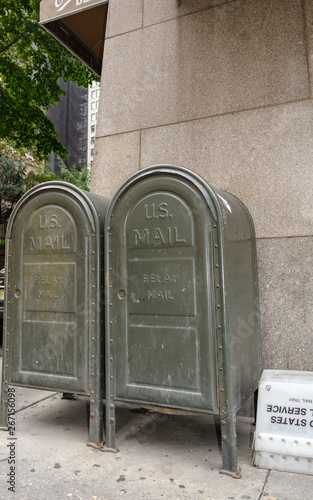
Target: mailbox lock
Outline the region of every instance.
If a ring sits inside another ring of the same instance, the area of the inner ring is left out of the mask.
[[[21,292],[18,288],[15,292],[15,297],[18,297],[16,298],[20,297],[21,293]]]
[[[127,293],[123,290],[121,290],[118,292],[118,296],[120,299],[124,299],[126,294]]]

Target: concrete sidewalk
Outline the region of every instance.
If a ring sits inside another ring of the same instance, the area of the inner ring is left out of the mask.
[[[117,408],[117,445],[120,451],[116,454],[100,452],[86,446],[88,438],[87,419],[88,398],[80,397],[76,400],[61,400],[61,394],[15,387],[16,411],[16,432],[13,449],[16,463],[15,492],[8,491],[10,469],[9,458],[11,438],[6,431],[0,431],[0,498],[22,500],[61,499],[159,499],[262,500],[311,500],[313,496],[313,477],[303,475],[257,469],[251,465],[251,445],[254,429],[252,420],[245,417],[238,417],[237,425],[239,462],[243,477],[239,481],[218,473],[221,467],[221,457],[214,418],[210,416],[166,416],[155,413],[146,414],[129,405],[119,404]]]

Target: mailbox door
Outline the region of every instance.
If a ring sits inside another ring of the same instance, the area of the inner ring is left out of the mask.
[[[91,282],[89,269],[92,229],[88,215],[88,207],[82,207],[81,203],[67,192],[59,192],[39,191],[28,199],[17,213],[8,242],[8,300],[7,329],[9,338],[10,382],[20,385],[75,391],[88,392],[88,347],[89,315],[88,308]]]
[[[217,411],[216,381],[215,314],[213,268],[214,252],[213,235],[214,217],[201,193],[192,182],[184,181],[179,177],[164,174],[141,179],[120,196],[112,211],[109,244],[109,333],[115,368],[115,399],[188,409],[196,409],[206,411]]]

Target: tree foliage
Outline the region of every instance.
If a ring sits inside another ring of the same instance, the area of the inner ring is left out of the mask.
[[[64,178],[61,178],[49,170],[49,166],[42,167],[32,166],[32,171],[27,174],[27,165],[20,160],[8,157],[0,153],[0,225],[4,231],[10,216],[16,203],[28,190],[37,185],[49,181],[59,181],[68,182],[77,186],[82,189],[89,191],[89,183],[90,179],[88,167],[84,167],[81,171],[74,166],[69,170],[62,161],[60,163],[61,171]]]
[[[17,161],[11,158],[6,158],[0,154],[0,225],[4,228],[6,228],[7,223],[15,204],[25,192],[25,183],[24,178],[26,170],[26,165],[23,165],[21,161]]]
[[[58,177],[57,175],[50,171],[47,164],[43,169],[34,167],[35,173],[31,173],[25,177],[25,185],[27,190],[34,186],[45,182],[57,180],[71,183],[84,190],[89,192],[90,174],[87,166],[80,170],[74,165],[69,169],[60,159],[60,168],[63,178]]]
[[[87,166],[83,167],[80,171],[74,164],[69,170],[63,162],[61,162],[60,168],[65,181],[75,185],[80,188],[84,190],[89,191],[90,177],[90,171]]]
[[[87,87],[96,77],[91,71],[75,58],[60,44],[38,25],[39,15],[39,0],[0,0],[0,7],[0,141],[4,141],[22,156],[25,151],[32,151],[35,158],[40,161],[47,158],[52,151],[64,159],[69,153],[59,141],[53,124],[46,115],[51,106],[57,104],[64,92],[58,84],[58,79],[75,81],[79,86]]]
[[[49,170],[49,166],[48,165],[43,168],[37,167],[33,167],[33,171],[26,176],[24,180],[25,184],[25,190],[27,191],[33,187],[37,185],[45,182],[54,181],[64,181],[53,172]]]

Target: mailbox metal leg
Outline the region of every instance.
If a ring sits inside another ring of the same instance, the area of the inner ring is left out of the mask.
[[[115,446],[115,432],[116,430],[114,410],[112,411],[107,412],[106,431],[106,445],[103,451],[116,452],[114,453],[118,452],[118,451]]]
[[[221,427],[222,449],[223,468],[221,471],[222,474],[225,474],[238,479],[242,477],[238,464],[237,453],[237,446],[236,423],[236,413],[228,411],[229,412],[221,412],[220,419],[221,417]]]
[[[102,449],[104,445],[103,444],[103,408],[104,390],[103,373],[101,369],[100,376],[96,377],[97,367],[101,366],[101,362],[102,360],[100,354],[101,349],[100,345],[95,346],[93,341],[90,348],[92,355],[90,371],[90,404],[89,427],[89,441],[87,445],[96,449]]]
[[[118,452],[115,445],[116,422],[115,411],[115,403],[113,393],[112,395],[113,390],[113,386],[112,382],[111,377],[107,377],[106,386],[106,442],[105,446],[100,450],[114,453]]]
[[[112,396],[106,398],[106,443],[102,450],[102,451],[106,451],[115,453],[119,451],[115,445],[116,422],[115,413],[115,402],[113,397],[111,394],[112,388],[110,381],[107,381],[107,394]]]
[[[112,370],[110,373],[106,372],[106,438],[106,442],[105,446],[100,451],[114,452],[118,452],[115,446],[116,419],[115,412],[114,388],[113,371],[114,352],[113,347],[113,339],[108,336],[106,340],[106,367],[110,366]],[[107,318],[110,317],[108,313]]]
[[[6,355],[7,349],[6,336],[3,331],[3,355],[2,378],[1,388],[0,411],[0,430],[8,430],[8,388],[9,390],[8,383],[8,372]]]
[[[98,449],[102,449],[103,445],[103,401],[101,396],[97,395],[98,396],[91,396],[90,401],[90,407],[89,430],[89,441],[86,445]]]
[[[7,431],[8,429],[8,399],[6,394],[4,394],[4,390],[2,386],[1,396],[0,407],[1,405],[0,416],[0,430],[4,430]]]

